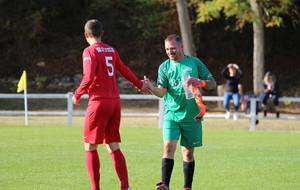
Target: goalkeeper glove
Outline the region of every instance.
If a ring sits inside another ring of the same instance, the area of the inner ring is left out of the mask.
[[[193,85],[191,86],[195,87],[204,87],[206,86],[206,82],[205,80],[201,80],[193,77],[189,78],[188,78],[186,82],[187,84],[187,86]]]

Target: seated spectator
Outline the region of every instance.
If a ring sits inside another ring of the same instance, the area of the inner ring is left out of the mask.
[[[263,82],[263,93],[262,91],[261,96],[262,106],[264,111],[264,115],[266,118],[267,114],[267,108],[268,100],[271,99],[275,107],[276,116],[278,119],[280,114],[277,108],[279,104],[279,100],[280,94],[278,83],[274,74],[270,72],[267,72],[264,77]]]
[[[242,72],[237,64],[231,63],[229,64],[228,64],[226,68],[223,69],[222,74],[225,79],[226,79],[226,83],[224,97],[224,103],[223,101],[224,108],[226,112],[225,117],[225,119],[229,119],[231,114],[230,111],[230,100],[233,99],[234,107],[233,119],[237,121],[238,117],[237,113],[239,108],[240,100],[239,87],[238,89],[239,83],[239,81],[242,75]]]

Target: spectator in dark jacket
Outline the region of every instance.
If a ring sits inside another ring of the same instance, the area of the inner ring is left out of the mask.
[[[277,108],[279,104],[280,91],[279,88],[278,83],[274,74],[270,72],[267,72],[264,77],[263,82],[263,92],[261,93],[261,97],[262,105],[264,109],[264,116],[268,115],[267,114],[267,110],[266,109],[269,98],[271,98],[273,103],[275,107],[276,113],[276,117],[279,118],[279,113],[277,110]]]
[[[242,72],[237,64],[233,63],[231,63],[227,65],[227,67],[223,69],[222,74],[223,76],[226,80],[226,84],[224,96],[224,101],[223,103],[225,111],[226,111],[225,118],[228,119],[230,118],[230,100],[233,99],[234,106],[234,110],[233,119],[236,120],[238,119],[237,111],[238,111],[240,103],[240,96],[238,87],[240,78],[241,78],[242,74]]]

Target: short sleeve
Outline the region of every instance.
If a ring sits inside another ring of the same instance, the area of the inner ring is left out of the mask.
[[[165,88],[169,87],[168,86],[168,79],[166,73],[166,71],[164,67],[164,64],[162,64],[159,68],[158,72],[157,85],[159,85]]]

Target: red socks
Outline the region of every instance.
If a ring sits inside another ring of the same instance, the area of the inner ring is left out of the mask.
[[[114,166],[117,174],[121,183],[121,190],[127,190],[129,186],[128,181],[128,173],[126,163],[126,161],[124,157],[122,152],[118,149],[110,153],[113,163]]]
[[[99,185],[100,179],[100,162],[97,150],[92,150],[94,151],[86,151],[86,165],[90,179],[91,183],[91,190],[98,190],[100,189]]]
[[[100,182],[100,161],[97,150],[92,150],[94,151],[86,151],[86,165],[90,179],[91,185],[91,190],[100,190],[99,184]],[[127,190],[129,186],[128,183],[128,174],[127,170],[126,161],[122,153],[119,149],[110,153],[115,169],[121,183],[121,190]]]

